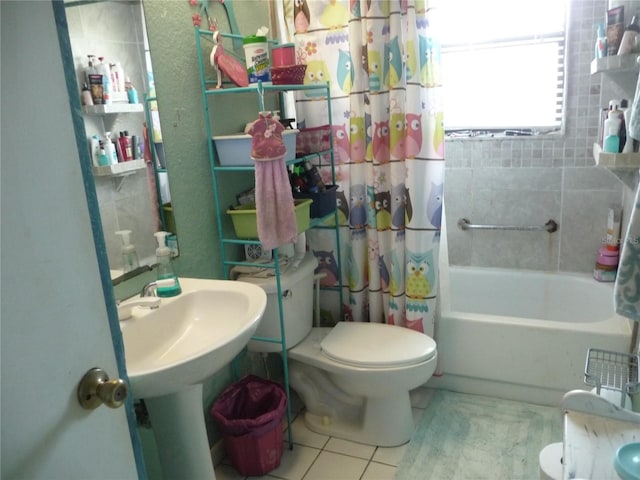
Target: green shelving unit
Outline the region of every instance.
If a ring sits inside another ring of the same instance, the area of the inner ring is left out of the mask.
[[[208,153],[211,171],[219,237],[221,259],[225,279],[229,279],[231,268],[237,265],[257,265],[248,261],[239,260],[228,254],[228,247],[250,244],[260,245],[259,240],[238,239],[223,222],[226,208],[221,208],[221,200],[220,183],[227,172],[245,172],[253,174],[254,166],[222,166],[219,161],[214,143],[211,116],[216,110],[212,108],[213,98],[223,95],[246,94],[255,95],[258,107],[257,112],[265,110],[264,95],[271,93],[279,94],[279,101],[282,106],[282,94],[286,92],[310,90],[321,90],[329,108],[331,99],[329,85],[276,85],[261,82],[244,87],[227,87],[216,90],[217,79],[208,77],[203,58],[208,59],[208,55],[203,55],[203,40],[210,42],[213,46],[211,31],[195,27],[194,32],[199,65],[200,83],[204,113],[204,120],[208,146]],[[278,248],[274,249],[271,262],[259,264],[261,268],[274,268],[281,334],[279,338],[253,336],[252,340],[280,344],[283,364],[284,386],[287,396],[287,408],[288,440],[290,448],[292,448],[290,393],[286,337],[284,329],[284,319],[282,302],[283,292]],[[322,225],[327,217],[333,217],[337,246],[337,262],[341,265],[338,212],[336,209],[326,217],[321,219],[312,219],[308,228],[328,228]],[[287,161],[287,166],[303,162],[319,155],[330,155],[331,163],[332,181],[335,185],[335,170],[333,148],[333,138],[331,138],[330,149]],[[343,304],[342,297],[343,293],[342,282],[340,277],[338,288],[341,308]],[[234,40],[242,39],[242,36],[222,33],[222,37]],[[331,124],[331,109],[327,108],[328,124]],[[246,119],[251,121],[256,117]],[[239,248],[235,248],[236,255]]]

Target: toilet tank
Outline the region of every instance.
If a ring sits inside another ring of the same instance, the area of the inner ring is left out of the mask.
[[[306,337],[313,325],[313,277],[317,262],[312,252],[308,252],[295,270],[291,265],[281,276],[282,302],[286,343],[288,348],[293,347]],[[279,308],[277,298],[277,287],[275,275],[265,278],[256,277],[245,274],[238,276],[239,280],[259,285],[264,289],[267,295],[267,304],[264,315],[259,324],[254,336],[281,339],[280,328]],[[278,352],[283,349],[279,343],[252,340],[248,344],[248,350],[256,352]]]

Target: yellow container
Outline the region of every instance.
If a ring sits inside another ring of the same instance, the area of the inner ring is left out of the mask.
[[[231,217],[237,238],[246,239],[258,239],[257,224],[255,205],[241,205],[232,208],[226,211]],[[310,199],[294,199],[297,228],[297,232],[301,233],[309,228],[310,218],[310,205],[314,202]]]

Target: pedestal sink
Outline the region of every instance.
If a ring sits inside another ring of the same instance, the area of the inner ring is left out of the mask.
[[[145,399],[155,437],[165,479],[183,478],[192,480],[201,479],[211,480],[215,478],[204,421],[202,397],[202,382],[230,362],[246,345],[255,331],[266,307],[266,293],[259,286],[237,281],[179,278],[183,293],[175,297],[163,298],[158,309],[135,307],[131,318],[120,323],[125,347],[125,358],[131,389],[135,398]]]

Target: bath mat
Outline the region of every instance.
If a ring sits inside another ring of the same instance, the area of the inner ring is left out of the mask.
[[[538,454],[545,445],[562,440],[562,417],[560,409],[488,397],[438,390],[434,394],[417,426],[405,454],[396,471],[395,478],[401,480],[478,480],[486,479],[534,480],[539,478]]]

